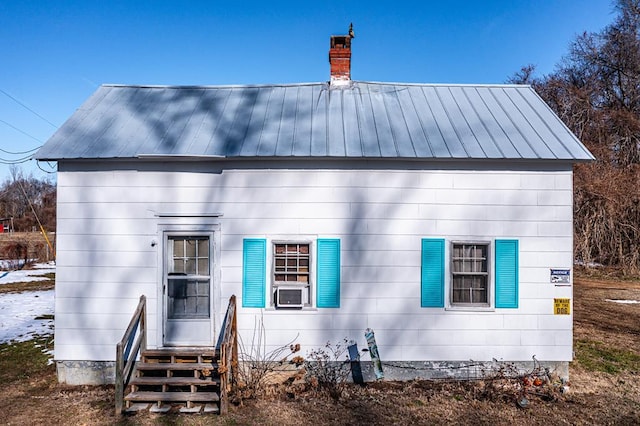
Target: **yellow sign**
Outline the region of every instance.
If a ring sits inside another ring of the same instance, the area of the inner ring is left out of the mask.
[[[570,315],[570,299],[568,298],[554,298],[554,315]]]

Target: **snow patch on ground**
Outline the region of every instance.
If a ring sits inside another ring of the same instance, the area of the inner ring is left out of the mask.
[[[31,340],[37,336],[49,336],[53,339],[54,322],[52,318],[54,314],[54,290],[45,290],[43,291],[30,291],[19,293],[12,293],[0,294],[0,343],[21,342]],[[55,273],[55,263],[35,264],[34,269],[4,272],[0,271],[0,284],[46,280],[49,279],[40,275],[50,273]],[[50,356],[49,363],[53,362],[53,345],[49,343],[48,348],[43,346],[42,351]]]
[[[54,290],[0,294],[0,343],[4,343],[14,341],[25,341],[30,340],[36,335],[41,335],[52,334],[54,325],[52,319],[35,319],[45,316],[53,317],[54,311]]]
[[[605,301],[616,303],[625,304],[636,304],[640,303],[640,301],[636,300],[627,300],[609,299],[605,299]]]
[[[44,281],[49,279],[49,278],[42,276],[48,273],[55,273],[55,265],[51,262],[46,264],[35,264],[34,269],[9,271],[0,271],[0,285],[21,282]]]

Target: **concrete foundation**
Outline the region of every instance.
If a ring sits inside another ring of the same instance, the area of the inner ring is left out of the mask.
[[[462,362],[438,361],[388,361],[382,363],[385,380],[401,381],[422,379],[435,380],[440,379],[463,380],[473,380],[492,376],[499,372],[509,375],[521,374],[534,371],[536,369],[548,369],[550,373],[561,379],[568,380],[569,374],[569,366],[567,361],[553,362],[549,361],[541,362],[528,361],[524,362],[516,362],[498,361],[482,362],[466,361]],[[98,385],[115,383],[115,362],[109,361],[57,361],[58,382],[70,385]],[[370,382],[376,380],[372,362],[368,361],[361,361],[360,366],[364,380]]]
[[[507,376],[512,376],[534,372],[544,373],[545,370],[561,379],[568,380],[569,374],[569,363],[565,361],[554,362],[550,361],[540,362],[528,361],[524,362],[494,361],[485,362],[465,361],[387,361],[382,363],[384,380],[401,381],[425,379],[430,380],[473,380],[485,378],[501,373]],[[364,380],[368,382],[376,380],[372,362],[363,360],[360,364]]]
[[[115,384],[115,362],[111,361],[56,361],[57,374],[59,383],[71,385],[92,385]]]

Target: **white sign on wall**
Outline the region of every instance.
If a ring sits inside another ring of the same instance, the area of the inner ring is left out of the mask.
[[[550,282],[558,286],[566,286],[570,285],[570,269],[550,269]]]

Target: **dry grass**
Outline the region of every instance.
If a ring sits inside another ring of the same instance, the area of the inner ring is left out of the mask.
[[[242,406],[232,406],[229,415],[222,417],[215,415],[158,415],[143,413],[119,418],[114,415],[113,387],[63,387],[55,382],[54,369],[35,356],[33,342],[22,343],[24,347],[10,357],[5,354],[6,345],[0,345],[0,355],[7,361],[0,364],[0,405],[0,423],[9,424],[163,425],[168,424],[191,425],[362,425],[416,424],[421,425],[459,424],[501,425],[522,424],[530,425],[569,424],[576,425],[599,424],[623,425],[640,424],[640,305],[621,305],[609,302],[604,299],[640,299],[640,281],[595,280],[577,278],[574,290],[576,357],[570,368],[570,392],[565,394],[556,393],[552,399],[533,393],[528,394],[530,405],[526,410],[518,407],[510,391],[489,391],[490,384],[481,382],[430,382],[426,381],[373,383],[363,387],[348,385],[342,398],[336,401],[329,396],[304,387],[294,391],[282,392],[277,388],[267,396],[245,402]],[[37,362],[28,364],[22,360],[34,356]],[[3,373],[7,368],[14,372],[10,376]]]
[[[54,289],[54,282],[53,279],[40,281],[20,282],[0,285],[0,294],[7,293],[19,293],[27,291],[34,291],[49,290]]]
[[[2,257],[7,255],[7,249],[16,243],[23,243],[27,248],[28,252],[28,256],[31,260],[36,258],[43,262],[45,261],[54,260],[54,253],[47,247],[47,243],[42,233],[38,232],[15,232],[11,233],[0,233],[0,259],[5,258],[12,258],[10,257]],[[47,233],[47,237],[55,249],[55,233]]]

